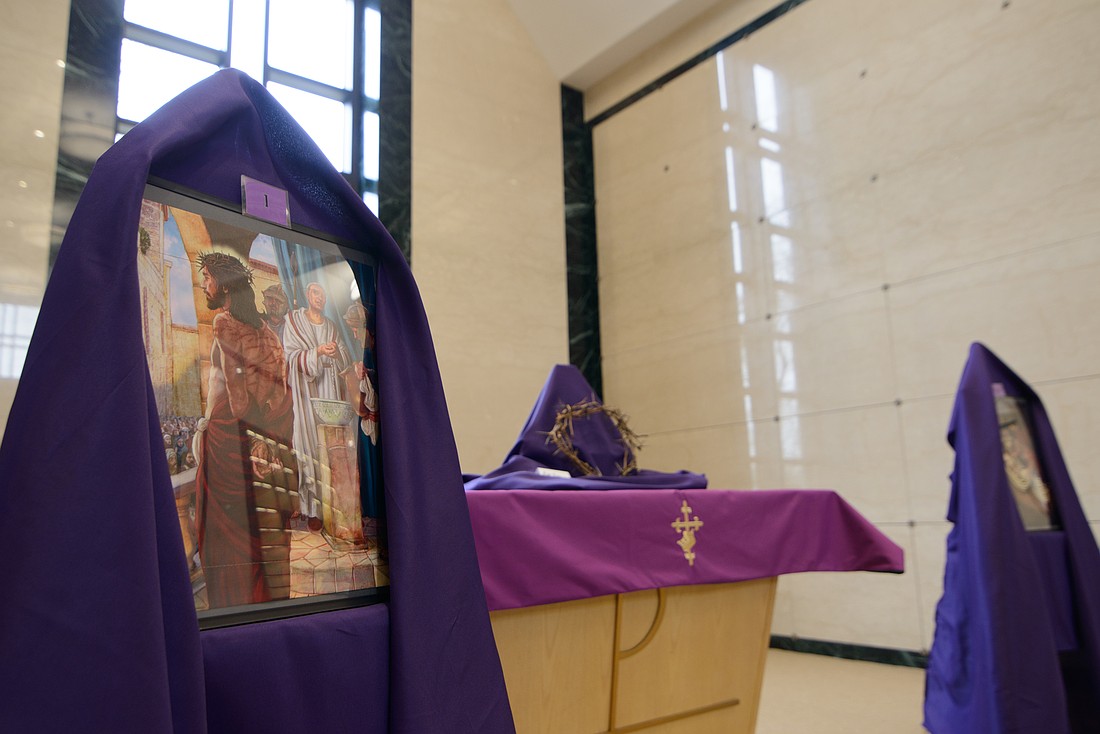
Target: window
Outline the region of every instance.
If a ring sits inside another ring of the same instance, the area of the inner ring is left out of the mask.
[[[161,0],[125,0],[116,130],[118,137],[182,91],[220,68],[235,67],[261,82],[309,134],[337,169],[342,171],[372,209],[377,210],[381,20],[377,0],[193,0],[187,3],[165,3]]]
[[[0,378],[16,379],[20,376],[27,353],[31,337],[38,314],[39,307],[6,303],[0,303]]]

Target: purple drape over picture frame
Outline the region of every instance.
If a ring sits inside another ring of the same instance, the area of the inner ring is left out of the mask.
[[[974,343],[959,386],[948,436],[956,455],[947,520],[955,524],[948,536],[943,596],[937,605],[935,633],[927,670],[924,725],[932,734],[1018,733],[1061,734],[1100,731],[1100,553],[1070,479],[1047,414],[1035,392],[983,345]],[[1030,406],[1034,441],[1061,527],[1060,531],[1027,532],[1024,528],[1006,478],[993,384],[1000,383],[1008,395],[1025,399]]]
[[[99,160],[80,199],[48,284],[0,453],[0,552],[5,570],[4,595],[0,601],[0,731],[186,732],[270,732],[271,714],[250,724],[233,687],[274,709],[306,706],[285,721],[306,717],[317,731],[379,731],[402,732],[512,732],[513,726],[478,569],[456,450],[425,312],[411,273],[392,238],[310,139],[262,86],[237,71],[224,70],[186,91],[127,134]],[[267,622],[240,630],[199,631],[143,344],[135,247],[142,190],[151,175],[232,203],[240,202],[241,174],[289,190],[292,221],[354,242],[378,262],[377,348],[391,590],[390,603],[318,617]],[[348,709],[337,713],[315,700],[284,700],[278,692],[311,689],[321,675]],[[376,711],[379,676],[365,669],[378,664],[380,634],[388,654],[388,711]],[[224,654],[243,639],[252,655]]]

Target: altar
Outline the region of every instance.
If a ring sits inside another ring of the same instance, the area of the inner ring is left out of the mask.
[[[467,497],[488,605],[517,731],[521,734],[544,732],[752,732],[755,727],[778,574],[810,571],[903,571],[902,551],[832,490],[646,490],[611,491],[467,491]]]

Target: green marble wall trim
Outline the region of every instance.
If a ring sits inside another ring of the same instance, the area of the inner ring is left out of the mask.
[[[914,651],[817,640],[789,636],[771,635],[770,648],[822,655],[847,659],[926,669],[928,660],[927,654]]]
[[[591,126],[584,121],[584,98],[582,92],[564,85],[561,89],[562,110],[567,291],[570,363],[580,370],[598,396],[602,396],[602,364],[600,340],[600,325],[594,173]]]
[[[378,183],[379,219],[398,243],[407,261],[411,262],[411,220],[412,198],[411,164],[412,90],[412,0],[380,0],[379,7],[381,15],[381,67],[379,113],[379,179]]]

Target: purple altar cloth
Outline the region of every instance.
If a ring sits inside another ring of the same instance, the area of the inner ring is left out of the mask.
[[[258,658],[304,649],[303,666],[356,659],[362,663],[330,671],[330,692],[369,717],[388,716],[389,733],[515,731],[480,581],[455,444],[428,324],[412,273],[393,239],[303,130],[262,86],[235,70],[223,70],[184,92],[125,135],[98,160],[76,208],[48,284],[0,452],[0,553],[5,559],[5,593],[0,599],[0,732],[196,733],[222,728],[226,685],[242,690],[218,649],[246,635]],[[373,612],[340,616],[339,626],[363,624],[354,634],[320,633],[330,615],[307,621],[283,620],[236,632],[200,634],[144,346],[136,244],[142,193],[150,174],[239,206],[242,174],[288,190],[292,222],[343,238],[374,257],[377,264],[377,351],[390,579],[387,628]],[[388,710],[367,712],[361,706],[378,701],[376,665],[380,644],[388,648]],[[311,711],[310,730],[323,731],[346,714],[319,707]],[[285,702],[268,696],[262,703],[279,714]],[[283,730],[241,725],[234,734]],[[268,682],[274,690],[279,675],[294,673],[272,668]]]
[[[208,730],[211,734],[238,734],[242,732],[298,732],[323,731],[327,734],[383,734],[387,733],[388,661],[388,610],[384,604],[297,618],[274,623],[263,623],[206,631],[201,634],[205,672]],[[339,681],[354,670],[354,691]]]
[[[539,491],[467,492],[483,582],[490,610],[515,608],[662,587],[742,581],[804,571],[873,571],[901,573],[904,568],[903,551],[832,490],[779,490],[745,491],[648,489],[607,492],[545,492]],[[695,531],[694,564],[690,565],[677,541],[681,536],[671,523],[684,519],[683,505],[703,524]]]
[[[611,490],[657,488],[701,489],[707,486],[706,476],[685,471],[667,473],[650,470],[638,470],[626,476],[621,476],[619,466],[624,461],[624,447],[619,430],[607,415],[599,413],[574,421],[572,443],[578,457],[599,471],[598,475],[579,475],[579,468],[547,441],[547,435],[555,425],[558,411],[563,406],[599,399],[578,368],[571,365],[556,365],[552,369],[518,438],[501,466],[484,475],[468,478],[465,484],[466,490],[530,489],[553,490]],[[569,473],[574,476],[555,476],[539,473],[540,468]]]
[[[947,439],[956,451],[948,518],[954,525],[948,536],[943,595],[936,608],[936,627],[927,670],[923,725],[934,734],[1010,733],[1061,734],[1100,731],[1100,552],[1075,492],[1044,407],[1033,390],[982,344],[974,343],[960,382]],[[1030,533],[1024,528],[1006,476],[992,384],[1001,383],[1007,395],[1024,398],[1030,406],[1034,443],[1062,530]]]

